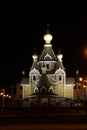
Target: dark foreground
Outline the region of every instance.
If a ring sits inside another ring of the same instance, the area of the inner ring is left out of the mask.
[[[38,113],[36,113],[25,111],[21,110],[23,111],[12,111],[12,109],[10,109],[5,111],[0,114],[0,130],[87,130],[87,116],[85,112],[85,111],[74,112],[70,112],[68,113],[64,111],[65,112],[57,113],[50,113],[48,110],[48,113],[45,113],[38,111]]]
[[[79,124],[80,125],[76,124],[61,124],[63,125],[59,124],[36,124],[38,125],[34,124],[35,125],[28,124],[30,125],[10,125],[0,126],[0,130],[87,130],[87,125],[81,125]]]
[[[47,116],[41,115],[36,116],[24,115],[3,115],[1,116],[0,117],[0,130],[87,130],[87,117],[84,115],[56,115],[58,116],[54,115]]]
[[[9,125],[24,124],[24,125],[31,124],[87,124],[87,117],[84,115],[50,115],[48,116],[44,115],[46,116],[42,115],[35,116],[33,115],[34,116],[26,115],[19,115],[21,116],[14,115],[10,116],[12,115],[2,115],[4,116],[0,116],[0,125]]]

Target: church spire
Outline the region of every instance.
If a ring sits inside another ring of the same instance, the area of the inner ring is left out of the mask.
[[[38,56],[36,52],[36,48],[34,48],[34,53],[32,57],[34,61],[37,61]]]
[[[52,48],[52,46],[51,42],[53,37],[49,32],[49,24],[47,24],[47,30],[45,31],[47,31],[43,38],[44,38],[45,41],[44,48],[39,58],[39,61],[49,60],[48,59],[50,60],[57,61],[57,58]]]
[[[49,34],[49,26],[51,25],[47,24],[46,27],[47,25],[47,34]]]
[[[59,47],[59,54],[61,54],[61,51]]]
[[[49,32],[49,24],[47,24],[47,34],[44,35],[44,39],[46,44],[50,44],[53,38],[53,37]]]
[[[58,60],[62,62],[63,55],[62,55],[59,47],[59,54],[57,56]]]

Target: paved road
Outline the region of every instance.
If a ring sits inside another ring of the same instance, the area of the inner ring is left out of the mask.
[[[86,115],[82,113],[72,114],[64,114],[54,115],[56,114],[52,115],[52,114],[48,116],[40,115],[35,116],[30,115],[14,114],[8,114],[10,113],[6,114],[6,112],[4,115],[4,113],[0,115],[0,130],[87,130],[87,117]]]
[[[20,124],[22,125],[10,125],[2,126],[4,125],[0,126],[0,130],[87,130],[87,125],[72,124],[38,124],[28,125],[24,125]]]
[[[0,125],[18,125],[23,124],[21,125],[25,124],[23,125],[27,124],[25,125],[32,124],[87,124],[87,116],[83,115],[59,115],[55,116],[57,115],[46,116],[40,115],[36,116],[24,115],[1,115],[0,118]]]

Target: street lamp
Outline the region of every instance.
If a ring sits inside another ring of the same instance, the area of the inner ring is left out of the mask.
[[[79,91],[81,87],[80,88],[80,84],[81,83],[77,82],[74,87],[74,90],[77,90],[75,92],[77,93],[74,93],[76,97],[74,98],[77,100],[78,100],[80,95],[79,96]]]
[[[86,113],[87,115],[87,96],[86,98],[87,92],[87,85],[82,86],[84,87],[84,102]]]
[[[86,97],[87,93],[87,79],[85,78],[80,77],[79,79],[80,83],[80,86],[84,89],[83,93],[84,91],[84,105],[86,112],[87,115],[87,95]]]
[[[83,85],[84,89],[84,99],[86,102],[86,93],[87,89],[86,91],[87,87],[86,85]]]
[[[87,80],[82,78],[82,77],[79,78],[80,82],[80,85],[83,87],[84,91],[84,102],[86,102],[86,95],[87,91],[86,93],[87,84]]]
[[[2,93],[3,99],[3,108],[5,105],[4,101],[5,95],[5,89],[2,89],[3,95]]]
[[[10,89],[10,91],[12,99],[13,99],[14,95],[14,91],[15,85],[13,85],[9,87]]]
[[[87,80],[85,79],[82,78],[84,77],[77,77],[77,78],[74,88],[75,92],[74,90],[74,97],[75,95],[74,99],[75,98],[77,102],[77,106],[82,104],[79,103],[82,103],[82,100],[85,108],[86,106],[86,100],[87,96],[86,98],[87,89],[86,91],[87,85]]]

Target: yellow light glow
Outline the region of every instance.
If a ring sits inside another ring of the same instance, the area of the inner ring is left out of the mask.
[[[87,47],[85,50],[85,54],[87,57]]]
[[[0,95],[3,95],[3,92],[1,92]]]
[[[37,55],[33,55],[32,57],[34,60],[35,62],[37,60],[38,56]]]
[[[86,88],[86,85],[82,86],[85,88]]]
[[[80,76],[79,81],[82,81],[84,79],[81,77]]]
[[[11,98],[11,96],[8,97]]]
[[[60,62],[61,60],[62,62],[63,55],[62,54],[58,54],[57,56]]]
[[[87,58],[87,45],[84,45],[83,48],[83,53],[82,51],[84,58]]]
[[[50,44],[45,44],[44,47],[52,47],[52,45]]]
[[[8,95],[7,93],[6,97],[10,96]]]
[[[46,43],[50,43],[52,39],[53,38],[51,34],[46,34],[45,36],[44,34],[44,39]]]

